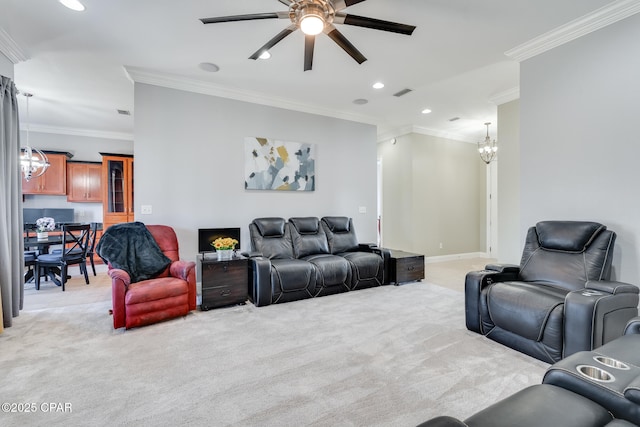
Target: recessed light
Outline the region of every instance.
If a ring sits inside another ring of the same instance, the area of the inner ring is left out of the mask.
[[[424,114],[428,114],[432,112],[433,111],[429,109],[425,109],[420,113]]]
[[[205,71],[210,72],[218,72],[220,67],[215,64],[206,62],[203,62],[198,65],[199,68]]]
[[[377,82],[373,84],[373,88],[376,89],[380,89],[384,88],[385,85],[381,82]]]
[[[85,10],[85,6],[78,0],[59,0],[59,2],[68,8],[73,10],[76,11],[83,11]]]
[[[364,99],[357,99],[353,101],[354,104],[359,105],[363,105],[368,103],[368,100]]]
[[[259,57],[259,59],[266,59],[264,60],[271,58],[271,55],[269,51],[267,50],[266,49]]]

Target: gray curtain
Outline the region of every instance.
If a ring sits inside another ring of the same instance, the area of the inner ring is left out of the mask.
[[[23,305],[24,289],[24,280],[23,275],[24,261],[21,186],[22,184],[19,165],[20,145],[18,107],[16,89],[12,79],[0,75],[0,226],[0,300],[2,306],[0,328],[0,334],[5,327],[11,327],[13,317],[17,317]]]

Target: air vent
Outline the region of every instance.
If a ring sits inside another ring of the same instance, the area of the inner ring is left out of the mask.
[[[126,110],[117,109],[118,114],[123,115],[131,116],[129,115],[131,115],[130,111]]]
[[[413,91],[412,89],[406,88],[394,94],[393,96],[398,97],[400,97],[407,94],[408,93]]]
[[[460,119],[459,117],[452,117],[454,118],[450,118],[449,121],[452,122],[456,121]]]

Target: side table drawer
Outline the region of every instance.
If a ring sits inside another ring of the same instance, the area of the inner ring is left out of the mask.
[[[235,285],[229,285],[210,288],[203,288],[202,293],[202,300],[201,309],[205,311],[211,308],[220,307],[245,302],[247,298],[247,286],[233,284]]]

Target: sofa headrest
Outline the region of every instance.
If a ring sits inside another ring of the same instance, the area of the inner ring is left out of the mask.
[[[606,226],[595,222],[573,221],[543,221],[536,224],[536,230],[540,246],[546,249],[573,252],[583,252],[601,231],[606,230]]]
[[[297,218],[290,218],[289,221],[297,230],[301,234],[314,234],[318,233],[320,227],[320,223],[318,218],[314,217],[299,217]]]
[[[323,217],[322,219],[327,225],[331,231],[335,233],[348,232],[350,231],[350,218],[341,216],[332,216],[328,217]]]
[[[273,217],[267,218],[258,218],[253,220],[253,222],[256,226],[263,237],[279,237],[284,236],[285,230],[285,221],[283,218]]]

